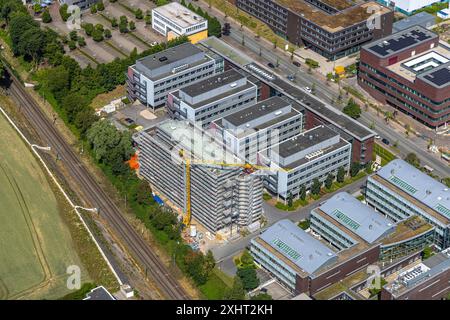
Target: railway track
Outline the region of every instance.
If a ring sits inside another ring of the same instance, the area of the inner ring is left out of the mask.
[[[189,299],[188,295],[173,276],[169,274],[166,267],[139,234],[128,222],[108,194],[104,191],[90,174],[83,164],[78,158],[70,146],[62,137],[34,100],[28,93],[16,77],[8,69],[12,82],[8,90],[10,94],[18,104],[22,105],[21,110],[29,122],[34,128],[42,141],[55,150],[64,163],[66,167],[71,179],[76,182],[83,192],[83,198],[93,207],[100,208],[100,214],[107,222],[122,240],[124,245],[128,248],[131,254],[146,271],[166,299],[181,300]]]

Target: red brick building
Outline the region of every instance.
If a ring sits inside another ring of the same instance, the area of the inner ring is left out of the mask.
[[[382,103],[389,105],[408,115],[427,126],[434,128],[444,125],[450,121],[450,46],[439,41],[438,35],[420,26],[415,26],[387,37],[363,46],[361,50],[358,80],[359,84],[376,99]]]

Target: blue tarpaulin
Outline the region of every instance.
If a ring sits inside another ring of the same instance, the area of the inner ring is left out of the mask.
[[[158,196],[157,195],[153,195],[153,198],[155,201],[156,202],[160,205],[163,205],[164,203],[162,199]]]

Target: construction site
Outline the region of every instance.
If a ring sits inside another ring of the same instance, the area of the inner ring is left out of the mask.
[[[262,212],[262,201],[263,185],[260,174],[261,168],[247,164],[229,152],[213,138],[187,121],[166,120],[155,126],[142,131],[133,136],[139,151],[139,172],[151,185],[154,192],[161,196],[165,202],[177,212],[184,227],[184,236],[194,249],[204,249],[208,242],[223,242],[239,237],[242,232],[252,232],[260,228],[260,220]]]

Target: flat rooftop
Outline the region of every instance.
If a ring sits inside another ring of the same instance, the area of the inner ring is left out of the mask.
[[[323,2],[341,10],[337,13],[331,15],[322,10],[317,7],[302,0],[276,0],[276,2],[292,11],[301,15],[330,32],[336,32],[352,25],[366,21],[373,13],[373,11],[368,10],[369,6],[381,14],[384,14],[391,11],[391,10],[373,1],[367,2],[360,4],[355,4],[351,2],[343,0],[328,0]]]
[[[283,158],[288,157],[312,146],[314,146],[322,142],[338,135],[335,131],[325,126],[319,126],[304,132],[290,139],[283,142],[278,145],[278,154]]]
[[[434,229],[432,225],[428,223],[422,218],[418,216],[413,216],[398,223],[397,223],[395,231],[384,237],[381,241],[382,245],[387,245],[395,243],[404,241],[410,239]]]
[[[275,96],[268,99],[264,100],[244,109],[242,109],[223,118],[232,124],[237,127],[242,125],[250,121],[275,112],[274,116],[280,116],[276,112],[281,109],[292,104],[277,96]]]
[[[423,210],[436,217],[440,216],[440,220],[446,224],[450,224],[450,191],[448,187],[419,170],[401,159],[395,159],[375,173],[374,177],[378,176],[388,183],[387,186],[393,186],[393,190],[398,189],[406,197],[414,200],[422,205]]]
[[[369,243],[373,243],[395,230],[395,225],[389,220],[379,213],[374,210],[370,207],[362,203],[356,198],[345,192],[339,192],[320,206],[320,209],[341,225],[350,230]]]
[[[422,284],[423,282],[436,276],[450,269],[450,250],[447,249],[432,256],[416,266],[399,274],[396,280],[391,283],[387,284],[384,288],[390,292],[395,296],[400,296],[406,293],[418,285]]]
[[[419,75],[418,78],[434,86],[439,88],[443,88],[449,86],[450,84],[450,62],[446,62],[448,63],[443,64],[432,69]]]
[[[233,89],[237,80],[242,79],[246,77],[234,69],[229,70],[222,73],[214,75],[194,84],[188,86],[179,90],[192,97],[194,97],[204,93],[224,86],[229,85],[231,90]]]
[[[334,126],[339,128],[344,133],[361,141],[374,137],[377,134],[372,130],[346,115],[338,109],[326,104],[312,95],[285,80],[275,76],[274,80],[270,81],[262,75],[250,68],[242,69],[253,77],[266,83],[284,95],[290,98],[302,107],[297,110],[301,112],[303,108],[319,116]],[[243,52],[232,47],[216,37],[210,37],[199,42],[206,50],[211,51],[221,56],[232,63],[241,68],[254,64],[252,59]],[[266,69],[258,65],[259,69],[264,70]],[[348,137],[342,136],[346,139]]]
[[[151,11],[155,11],[169,20],[182,28],[184,28],[204,22],[206,19],[202,17],[183,6],[177,2],[169,2],[171,3],[155,8]]]
[[[311,274],[325,266],[334,263],[337,259],[337,255],[328,247],[305,232],[305,231],[289,220],[285,219],[279,221],[270,227],[259,236],[259,238],[269,245],[273,249],[306,273]]]
[[[398,21],[393,24],[393,33],[397,32],[410,28],[414,26],[419,25],[425,28],[427,28],[436,24],[436,16],[426,12],[421,12],[405,18]]]
[[[417,46],[424,42],[434,39],[438,38],[438,35],[433,32],[426,29],[421,26],[416,26],[400,31],[382,39],[375,41],[363,46],[364,49],[369,51],[378,56],[384,58],[397,54],[399,52],[407,50]]]
[[[159,68],[163,66],[172,64],[178,61],[203,52],[198,47],[194,45],[189,42],[182,44],[162,51],[142,58],[137,60],[141,63],[146,67],[151,70]]]

